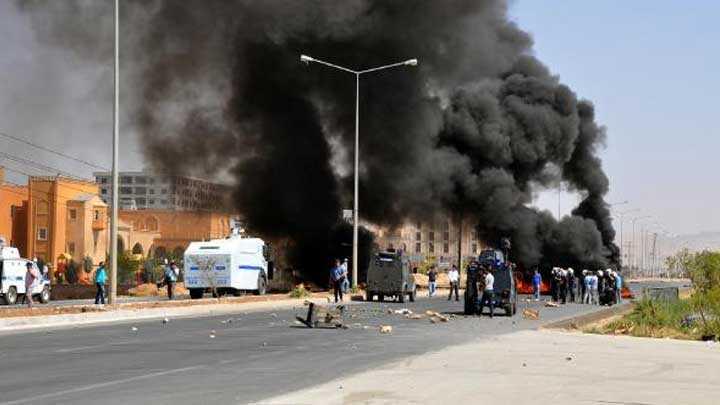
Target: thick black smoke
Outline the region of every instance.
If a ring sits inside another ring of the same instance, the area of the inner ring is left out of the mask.
[[[606,134],[595,122],[592,104],[579,98],[532,55],[532,39],[508,19],[506,2],[497,0],[399,1],[384,0],[242,1],[122,1],[123,32],[129,33],[123,47],[131,88],[132,111],[149,162],[172,172],[231,176],[237,186],[234,197],[250,228],[269,235],[289,236],[308,249],[298,265],[306,269],[322,269],[323,253],[343,207],[352,206],[351,167],[354,133],[354,75],[313,64],[303,65],[298,56],[303,53],[357,70],[417,57],[419,67],[401,67],[361,77],[361,214],[367,221],[391,225],[439,212],[475,221],[484,238],[491,244],[508,235],[513,241],[513,256],[529,267],[543,260],[578,266],[616,263],[618,254],[605,197],[609,184],[596,153]],[[571,215],[558,222],[548,213],[529,208],[533,192],[555,185],[562,180],[586,198]],[[46,1],[19,3],[43,25],[49,42],[75,49],[81,46],[77,28],[65,36],[62,29],[73,15],[48,25]],[[95,1],[74,10],[75,15],[108,21],[110,2]],[[66,0],[67,8],[78,3]]]

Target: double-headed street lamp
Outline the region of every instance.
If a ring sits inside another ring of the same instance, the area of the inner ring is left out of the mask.
[[[300,57],[301,62],[308,64],[311,62],[318,63],[330,67],[354,74],[356,79],[355,138],[354,165],[354,198],[353,221],[352,285],[353,287],[357,287],[358,251],[358,233],[359,187],[359,84],[360,76],[364,74],[399,66],[415,66],[419,63],[417,59],[411,59],[404,61],[359,71],[347,68],[308,56],[303,54]]]

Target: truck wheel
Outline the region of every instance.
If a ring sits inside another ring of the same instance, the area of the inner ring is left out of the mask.
[[[265,295],[266,291],[266,283],[265,279],[263,275],[260,275],[258,279],[258,288],[255,293],[255,295]]]
[[[11,286],[8,290],[4,297],[4,299],[7,305],[15,305],[17,301],[17,291],[15,287]]]
[[[204,294],[204,290],[200,288],[190,288],[189,291],[191,299],[198,299],[202,298]]]
[[[505,306],[505,312],[506,316],[511,317],[513,315],[513,311],[512,306],[513,305],[509,304]]]
[[[416,295],[417,291],[417,287],[414,287],[412,291],[410,292],[409,297],[409,301],[411,302],[415,302]]]
[[[514,316],[517,312],[517,308],[516,303],[513,303],[512,306],[512,313]]]
[[[46,284],[40,294],[40,299],[39,299],[41,303],[45,304],[49,303],[50,299],[50,291],[48,286]]]
[[[366,291],[365,301],[367,302],[371,302],[373,299],[374,293],[369,291]]]

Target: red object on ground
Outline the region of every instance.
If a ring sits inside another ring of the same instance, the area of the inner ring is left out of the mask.
[[[534,293],[531,279],[530,281],[526,280],[522,272],[516,272],[515,276],[516,280],[516,287],[518,294],[526,294],[530,295]],[[550,294],[550,284],[543,279],[541,282],[541,294]]]
[[[631,290],[627,287],[623,286],[621,290],[621,297],[624,299],[634,299],[635,297]]]

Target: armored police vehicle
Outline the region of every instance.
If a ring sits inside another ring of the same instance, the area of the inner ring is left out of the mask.
[[[207,290],[215,296],[228,294],[239,295],[244,292],[252,292],[257,295],[265,295],[268,281],[273,275],[273,264],[270,258],[270,249],[261,238],[244,238],[239,230],[233,230],[233,235],[225,239],[219,239],[202,242],[192,242],[184,253],[184,270],[185,284],[189,291],[191,298],[196,299],[201,298]]]
[[[366,300],[371,302],[376,295],[378,300],[382,302],[387,297],[392,296],[400,302],[403,303],[406,297],[413,303],[415,299],[417,290],[413,277],[409,268],[409,261],[399,251],[386,251],[375,254],[371,260],[367,273],[366,288]]]
[[[464,299],[465,300],[464,311],[466,315],[474,315],[480,313],[482,294],[481,288],[483,283],[481,267],[489,270],[494,275],[494,284],[493,289],[494,295],[494,299],[493,303],[495,308],[502,308],[507,316],[512,316],[516,313],[517,305],[517,293],[513,271],[513,265],[505,261],[504,255],[501,251],[494,249],[489,249],[481,252],[476,263],[471,264],[467,270],[467,281]]]

